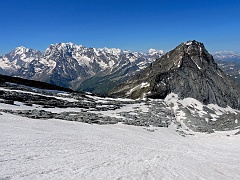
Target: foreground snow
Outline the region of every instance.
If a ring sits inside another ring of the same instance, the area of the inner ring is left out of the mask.
[[[240,155],[239,150],[240,146],[239,142],[240,136],[226,136],[226,132],[210,134],[197,134],[194,136],[183,137],[176,133],[173,127],[165,128],[158,128],[153,132],[148,131],[143,127],[128,126],[120,124],[114,125],[93,125],[76,122],[63,121],[57,120],[35,120],[2,113],[4,114],[0,116],[0,179],[89,179],[195,179],[240,179]]]

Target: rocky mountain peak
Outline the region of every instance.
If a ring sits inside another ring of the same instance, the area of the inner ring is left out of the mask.
[[[25,52],[29,51],[29,49],[23,46],[18,46],[20,47],[15,48],[13,51],[17,53],[21,53],[21,54]]]
[[[210,66],[214,66],[216,69],[217,64],[214,62],[213,58],[205,48],[204,44],[200,42],[194,40],[192,41],[188,41],[184,43],[182,43],[173,50],[167,53],[166,54],[164,57],[167,62],[164,63],[166,67],[170,67],[167,70],[180,68],[183,64],[192,66],[196,66],[198,70],[203,70],[207,67]],[[189,64],[189,62],[188,63],[185,61],[190,61],[193,62]],[[162,60],[161,63],[163,63]]]
[[[205,55],[209,54],[207,50],[205,48],[204,44],[200,42],[198,42],[195,40],[191,41],[188,41],[184,43],[182,43],[181,48],[180,46],[179,50],[184,52],[188,54],[188,55],[193,57],[198,56],[203,57]]]
[[[68,53],[68,52],[70,53],[75,51],[79,51],[85,47],[81,45],[78,45],[74,44],[70,42],[68,43],[62,43],[52,44],[48,47],[44,53],[44,55],[49,55],[54,53],[54,54],[58,53],[62,54],[64,53]]]
[[[37,50],[27,48],[23,46],[20,46],[16,48],[8,54],[12,55],[10,56],[21,56],[25,54],[25,55],[29,55],[30,57],[30,55],[39,54],[37,55],[41,54],[41,52]]]
[[[16,48],[9,53],[5,55],[1,56],[0,57],[0,63],[4,69],[4,67],[7,67],[9,69],[13,69],[13,70],[17,67],[24,66],[26,62],[27,63],[31,62],[31,61],[39,59],[41,55],[41,52],[37,50],[27,48],[23,46],[21,46]]]
[[[233,80],[228,77],[217,65],[212,57],[205,48],[203,43],[194,40],[192,41],[188,41],[179,45],[173,50],[167,53],[158,59],[136,76],[114,89],[111,94],[117,96],[123,96],[133,98],[142,98],[146,97],[153,98],[165,98],[168,94],[173,93],[177,94],[181,98],[192,97],[206,104],[213,103],[223,107],[230,106],[235,108],[239,108],[240,98],[240,90]]]

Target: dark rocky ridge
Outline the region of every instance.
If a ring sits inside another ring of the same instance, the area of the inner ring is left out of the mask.
[[[111,91],[111,95],[116,96],[128,97],[136,99],[137,98],[147,97],[152,98],[164,98],[171,92],[178,94],[180,98],[192,97],[206,104],[212,103],[217,104],[222,107],[230,106],[230,107],[238,109],[240,108],[240,90],[239,86],[220,69],[212,57],[205,48],[203,44],[194,40],[183,43],[178,46],[173,50],[167,53],[153,63],[148,67],[142,71],[136,76]]]
[[[13,77],[5,75],[0,74],[0,83],[3,84],[1,83],[6,83],[6,82],[19,84],[27,86],[29,86],[37,88],[52,90],[56,90],[68,92],[74,92],[73,90],[66,88],[58,86],[43,82],[33,80],[29,80],[17,77]]]

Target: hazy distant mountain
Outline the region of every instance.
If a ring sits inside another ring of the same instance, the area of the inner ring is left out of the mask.
[[[145,68],[145,67],[165,53],[161,50],[150,49],[148,53],[126,51],[114,48],[89,48],[71,43],[61,43],[57,44],[53,44],[48,47],[45,52],[41,53],[41,52],[23,47],[19,47],[7,54],[0,57],[0,73],[8,75],[15,76],[42,81],[61,86],[76,89],[101,93],[105,93],[114,86],[128,77],[131,76],[141,69]]]
[[[236,62],[240,62],[240,53],[238,53],[231,51],[220,51],[215,53],[214,52],[213,56],[215,59],[220,60],[227,61]]]
[[[216,61],[221,69],[230,76],[234,79],[239,83],[240,83],[240,53],[238,53],[231,51],[221,51],[213,54],[213,56]]]

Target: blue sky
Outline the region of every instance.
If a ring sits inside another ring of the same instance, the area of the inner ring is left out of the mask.
[[[6,53],[18,46],[23,46],[44,51],[50,44],[62,42],[71,42],[89,47],[113,47],[135,51],[141,51],[146,52],[150,48],[162,49],[168,51],[176,47],[179,43],[194,39],[204,43],[207,49],[211,52],[225,50],[240,51],[240,0],[234,0],[144,0],[67,0],[0,0],[0,54]]]

